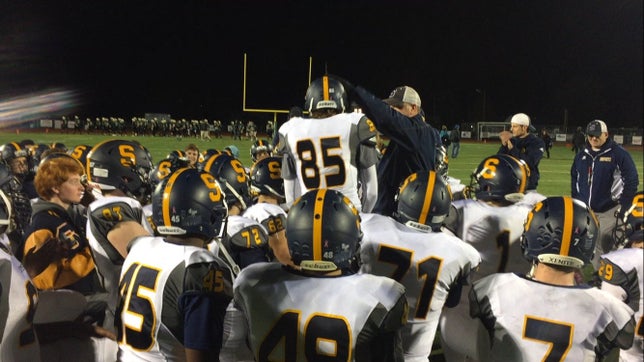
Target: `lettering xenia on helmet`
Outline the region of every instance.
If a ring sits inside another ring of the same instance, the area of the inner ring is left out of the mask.
[[[561,197],[549,197],[535,205],[528,215],[524,226],[524,230],[520,242],[524,257],[531,262],[538,262],[566,267],[579,268],[590,262],[593,256],[596,241],[598,237],[598,222],[594,214],[585,203],[567,196]]]
[[[304,270],[319,271],[332,271],[338,269],[349,272],[356,271],[359,266],[359,244],[362,238],[359,212],[348,198],[338,191],[329,189],[315,189],[309,191],[296,200],[289,211],[286,223],[286,237],[293,262]]]
[[[191,168],[184,168],[174,172],[168,177],[162,180],[160,185],[156,188],[152,196],[153,221],[157,226],[157,231],[163,235],[175,235],[196,236],[208,240],[219,235],[227,215],[227,207],[223,193],[213,176],[206,172]]]
[[[121,140],[108,140],[95,145],[87,156],[87,170],[88,180],[97,184],[104,190],[109,190],[118,189],[130,197],[132,197],[142,200],[146,199],[150,193],[149,174],[153,166],[152,161],[147,150],[137,142]]]
[[[452,200],[451,190],[443,177],[434,171],[420,171],[407,177],[403,183],[397,195],[397,210],[393,215],[396,220],[408,226],[422,231],[439,230],[442,224],[449,212]]]
[[[345,112],[345,110],[348,106],[348,98],[342,84],[337,80],[326,76],[324,76],[313,81],[308,88],[305,97],[304,109],[310,112],[325,109],[331,109],[335,110],[339,113]]]
[[[617,218],[617,224],[612,234],[617,246],[624,246],[629,247],[634,242],[643,241],[644,223],[644,191],[640,191],[635,194],[630,205],[623,205],[627,208],[622,219]]]
[[[525,192],[528,178],[530,174],[529,167],[522,161],[509,155],[501,154],[497,154],[485,158],[478,166],[471,176],[471,182],[469,188],[470,198],[474,193],[474,198],[484,201],[515,202],[520,200]]]
[[[277,157],[269,157],[259,161],[253,165],[250,172],[251,194],[255,196],[262,194],[267,195],[271,195],[278,198],[283,202],[285,199],[284,183],[281,172],[282,159]]]

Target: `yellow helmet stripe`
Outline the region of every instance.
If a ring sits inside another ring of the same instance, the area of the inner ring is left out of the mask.
[[[329,80],[328,76],[323,76],[323,98],[324,100],[328,100],[330,99],[329,92]]]
[[[315,199],[313,218],[313,260],[322,260],[322,232],[323,214],[322,216],[324,205],[325,195],[327,191],[326,189],[320,189],[317,193]],[[320,215],[320,218],[315,216]]]
[[[170,211],[170,193],[173,187],[175,181],[179,175],[188,169],[181,169],[173,173],[168,180],[167,184],[165,186],[162,197],[162,206],[163,226],[172,226]]]
[[[429,172],[429,178],[427,183],[427,187],[425,191],[425,197],[422,209],[419,218],[418,222],[422,224],[426,224],[428,214],[430,210],[433,193],[434,185],[435,185],[436,173],[434,172]]]
[[[570,251],[570,247],[572,236],[573,230],[573,210],[574,210],[572,197],[563,197],[564,207],[564,217],[561,247],[560,251],[560,255],[568,256]]]
[[[528,173],[529,173],[527,164],[524,163],[517,159],[513,158],[514,162],[516,162],[521,170],[524,171],[520,174],[522,174],[521,183],[519,189],[519,193],[524,193],[527,185],[527,179]]]

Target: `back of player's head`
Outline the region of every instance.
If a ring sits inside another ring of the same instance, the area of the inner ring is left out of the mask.
[[[148,151],[141,145],[137,142],[122,140],[109,140],[96,144],[89,153],[87,157],[88,162],[87,167],[88,180],[99,185],[102,190],[109,190],[118,189],[127,195],[141,200],[149,196],[150,192],[149,174],[154,166]]]
[[[242,211],[250,206],[252,202],[250,195],[250,191],[249,178],[241,162],[241,161],[226,153],[222,153],[212,156],[209,160],[205,160],[204,171],[208,172],[215,177],[221,186],[226,196],[226,200],[229,206],[237,204]]]
[[[394,214],[394,218],[405,225],[424,231],[435,230],[439,229],[449,212],[452,199],[450,188],[443,177],[434,171],[421,171],[408,176],[403,183],[397,195],[397,209]]]
[[[521,247],[525,258],[529,261],[573,268],[580,268],[592,259],[599,230],[598,222],[595,215],[583,202],[567,196],[561,197],[549,197],[535,205],[528,215],[524,225],[524,231],[521,238]]]
[[[167,178],[163,179],[152,195],[153,220],[159,233],[163,235],[194,236],[207,240],[218,235],[227,215],[227,207],[224,195],[215,178],[209,173],[192,168],[184,168],[176,171]]]
[[[304,270],[327,272],[338,269],[350,271],[358,266],[358,249],[362,236],[359,212],[348,198],[338,191],[329,189],[315,189],[307,192],[295,201],[289,211],[286,223],[286,236],[292,261]]]
[[[266,195],[271,195],[281,200],[285,200],[284,182],[281,173],[282,158],[277,157],[268,157],[257,162],[253,165],[250,172],[251,193],[254,197],[261,194]]]
[[[343,85],[337,80],[326,75],[314,80],[308,87],[305,97],[304,109],[311,113],[312,112],[323,110],[333,110],[339,113],[343,113],[349,105],[348,98]]]
[[[501,154],[496,154],[486,158],[480,163],[471,176],[470,191],[476,199],[484,201],[494,201],[501,202],[512,201],[512,196],[525,193],[528,178],[530,174],[529,167],[522,161],[509,155]]]
[[[640,191],[635,194],[630,205],[626,205],[622,206],[625,210],[623,218],[617,219],[617,223],[613,233],[613,237],[617,245],[622,245],[629,246],[634,242],[638,242],[643,240],[644,226],[644,191]]]

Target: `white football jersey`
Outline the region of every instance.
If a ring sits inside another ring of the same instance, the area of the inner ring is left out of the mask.
[[[21,263],[5,248],[3,243],[0,247],[0,361],[41,361],[39,342],[32,323],[38,300],[38,292]]]
[[[633,312],[626,304],[598,289],[587,286],[557,286],[539,282],[511,273],[503,273],[486,277],[474,283],[470,296],[471,304],[471,317],[480,319],[489,333],[491,345],[489,351],[485,348],[479,356],[490,354],[490,360],[499,361],[583,361],[594,360],[596,347],[601,339],[610,347],[621,347],[632,342]],[[464,339],[459,343],[474,344],[474,340]]]
[[[405,361],[426,361],[431,351],[441,311],[446,301],[451,288],[456,287],[463,282],[480,261],[479,253],[470,245],[451,235],[441,232],[422,232],[406,226],[389,217],[376,214],[361,214],[361,226],[364,235],[360,247],[362,266],[360,272],[389,277],[399,282],[405,286],[409,310],[407,326],[403,327],[403,343],[405,354]]]
[[[524,229],[524,221],[536,202],[546,198],[538,193],[528,193],[520,202],[507,206],[494,206],[482,201],[463,199],[454,201],[453,205],[457,212],[459,222],[454,234],[464,241],[470,244],[479,251],[482,260],[477,269],[471,275],[473,281],[498,272],[513,272],[527,274],[531,266],[529,262],[523,257],[519,241]],[[440,321],[441,341],[447,358],[454,360],[463,358],[473,352],[464,350],[460,339],[472,332],[466,327],[471,321],[469,314],[469,303],[467,289],[461,295],[461,300],[458,306],[444,310]]]
[[[602,281],[601,289],[610,293],[629,305],[635,312],[634,316],[636,324],[633,346],[629,349],[624,351],[620,351],[620,361],[632,361],[641,362],[644,358],[644,318],[643,314],[644,308],[643,302],[644,294],[644,249],[638,248],[625,248],[623,249],[614,251],[601,256],[598,270],[598,274]]]
[[[108,294],[107,317],[104,327],[114,331],[113,323],[118,297],[118,288],[122,266],[124,259],[107,238],[107,234],[120,222],[133,221],[140,223],[152,236],[152,230],[143,212],[140,202],[130,197],[110,197],[102,198],[91,203],[88,208],[88,217],[86,229],[86,234],[92,253],[101,284]]]
[[[375,136],[375,128],[369,126],[366,117],[360,113],[343,113],[322,119],[294,117],[282,125],[279,130],[280,142],[278,150],[285,157],[282,166],[282,176],[286,179],[291,180],[297,178],[300,193],[296,198],[312,189],[327,188],[338,190],[348,197],[357,208],[361,210],[361,203],[358,192],[358,168],[367,168],[375,164],[376,157],[373,164],[365,164],[359,160],[358,149],[361,142]]]
[[[271,235],[277,232],[285,229],[285,223],[287,214],[281,206],[267,203],[256,203],[248,208],[243,214],[244,217],[253,219],[260,223],[265,228],[269,235]]]
[[[232,283],[229,269],[223,261],[204,248],[167,242],[161,237],[139,237],[131,243],[128,255],[123,265],[119,289],[120,293],[117,321],[120,360],[171,361],[185,361],[185,347],[202,350],[218,347],[222,326],[201,327],[203,320],[215,321],[219,320],[223,322],[223,316],[232,296]],[[200,346],[194,343],[206,343]]]
[[[376,339],[385,348],[392,349],[396,340],[393,332],[399,330],[403,323],[406,303],[404,296],[404,287],[391,279],[367,274],[357,274],[334,277],[313,277],[300,274],[277,263],[257,263],[244,268],[235,282],[234,291],[234,303],[227,312],[225,325],[230,329],[224,332],[224,346],[219,358],[223,361],[238,361],[248,355],[248,351],[243,351],[246,339],[252,355],[259,361],[294,361],[315,360],[322,357],[329,359],[348,361],[360,360],[356,353],[360,354],[363,360],[379,360],[373,354],[379,346],[374,346]],[[377,339],[384,331],[391,339]],[[228,322],[233,315],[237,323]]]

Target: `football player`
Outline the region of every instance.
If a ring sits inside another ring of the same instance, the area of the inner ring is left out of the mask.
[[[518,361],[602,360],[612,348],[626,349],[632,346],[634,325],[633,312],[628,306],[612,296],[588,285],[576,285],[575,273],[591,261],[599,231],[596,216],[584,203],[567,197],[549,197],[535,205],[527,217],[520,243],[524,257],[533,265],[529,274],[501,273],[488,276],[473,283],[470,295],[470,316],[475,319],[474,325],[466,330],[477,331],[476,337],[470,338],[464,333],[459,342],[477,350],[477,360]]]
[[[598,275],[601,281],[601,289],[610,293],[629,305],[635,312],[636,327],[633,345],[630,349],[619,352],[620,361],[642,361],[644,357],[644,306],[643,302],[644,294],[644,241],[644,192],[639,191],[633,199],[632,204],[626,211],[624,217],[617,226],[614,239],[622,248],[600,256]]]
[[[291,263],[285,231],[286,219],[284,188],[284,184],[281,175],[281,158],[275,157],[269,157],[256,162],[251,169],[250,175],[251,185],[251,194],[256,198],[256,202],[244,212],[244,216],[248,217],[255,220],[265,227],[268,232],[269,238],[269,245],[274,257],[283,264],[287,264]]]
[[[467,198],[454,201],[449,215],[445,222],[448,228],[454,232],[456,236],[475,247],[481,255],[482,260],[477,270],[472,273],[472,281],[497,272],[525,272],[528,265],[522,256],[519,241],[525,219],[534,204],[545,197],[535,192],[525,194],[529,171],[525,163],[509,155],[498,154],[483,158],[473,173],[470,185],[465,191]],[[467,351],[462,350],[463,344],[459,342],[462,331],[463,319],[469,319],[469,305],[466,292],[462,294],[460,303],[457,307],[444,310],[440,324],[441,331],[440,336],[446,359],[455,361],[464,360]]]
[[[224,315],[232,296],[231,272],[224,262],[204,248],[213,235],[218,235],[224,223],[227,213],[224,195],[213,176],[193,168],[182,168],[162,181],[153,194],[152,200],[154,221],[162,237],[138,237],[130,243],[129,252],[123,264],[119,289],[120,295],[116,324],[118,332],[119,356],[122,360],[183,360],[190,361],[215,359],[220,350]]]
[[[121,267],[126,256],[129,243],[136,237],[153,235],[153,231],[146,218],[140,200],[148,199],[149,189],[148,174],[153,165],[142,145],[131,141],[119,140],[108,140],[97,144],[92,148],[87,157],[88,181],[99,186],[103,196],[89,205],[86,231],[101,284],[108,295],[107,305],[103,327],[116,333],[114,322],[118,297],[118,289]],[[97,346],[97,355],[107,360],[114,360],[118,351],[117,343],[105,339],[102,345]]]
[[[377,193],[376,165],[378,158],[376,148],[367,144],[376,133],[373,124],[361,113],[344,113],[349,104],[343,85],[338,81],[326,75],[313,81],[307,90],[305,97],[305,108],[310,114],[311,118],[293,117],[279,128],[279,141],[276,152],[284,155],[282,173],[284,180],[286,201],[289,206],[294,199],[311,189],[328,188],[338,190],[348,197],[358,209],[369,213],[375,204]],[[359,179],[361,184],[363,200],[360,200],[358,183]]]
[[[0,334],[1,338],[0,349],[0,361],[40,361],[40,349],[38,339],[33,326],[33,314],[36,307],[38,293],[23,266],[13,255],[5,232],[9,231],[12,223],[12,211],[11,202],[4,192],[0,189]]]
[[[286,233],[293,261],[297,267],[285,266],[275,263],[257,263],[244,268],[235,282],[233,302],[226,315],[224,346],[220,355],[222,361],[256,360],[260,361],[273,360],[293,361],[330,359],[375,361],[402,360],[400,329],[406,321],[407,305],[403,286],[391,279],[368,274],[356,274],[359,264],[359,244],[362,235],[358,210],[337,190],[317,189],[306,192],[292,205],[287,220]]]
[[[273,148],[272,144],[265,140],[256,140],[251,147],[250,152],[251,157],[253,164],[265,158],[272,156],[272,152]]]
[[[450,209],[451,201],[451,193],[445,179],[435,171],[423,171],[411,175],[405,180],[397,197],[397,210],[392,218],[376,214],[362,214],[362,230],[364,234],[360,250],[362,263],[361,272],[390,277],[404,285],[409,306],[408,321],[402,332],[405,361],[427,361],[431,351],[441,312],[444,305],[450,307],[459,303],[462,286],[467,283],[470,271],[478,265],[481,259],[478,252],[475,248],[450,234],[441,231],[441,226]]]

